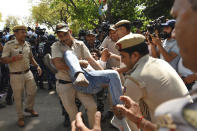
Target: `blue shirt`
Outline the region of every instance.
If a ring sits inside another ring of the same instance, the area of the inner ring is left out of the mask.
[[[162,45],[165,50],[169,53],[173,52],[177,54],[179,56],[176,57],[171,61],[169,63],[177,72],[178,63],[180,58],[179,49],[177,45],[177,41],[175,39],[167,40],[168,39],[164,40],[163,45]],[[162,54],[160,54],[160,58],[164,60],[165,60]]]

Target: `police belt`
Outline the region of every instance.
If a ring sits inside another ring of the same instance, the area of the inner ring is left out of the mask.
[[[19,72],[10,72],[10,74],[23,74],[27,73],[30,69],[27,69],[27,70]]]
[[[73,82],[70,81],[58,80],[57,81],[61,84],[69,84]]]

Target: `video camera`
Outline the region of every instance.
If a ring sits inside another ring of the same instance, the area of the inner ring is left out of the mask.
[[[163,31],[161,24],[166,22],[166,18],[163,16],[160,17],[150,22],[148,26],[147,24],[147,28],[148,32],[154,36],[156,36],[155,31],[159,32],[158,33],[158,36],[161,38],[163,38],[162,29]],[[152,40],[151,38],[150,41]]]
[[[109,21],[105,22],[102,22],[101,27],[101,31],[104,32],[104,36],[107,36],[109,34],[110,26]]]
[[[35,33],[40,36],[44,35],[46,30],[45,28],[41,29],[40,27],[36,27],[35,29]]]

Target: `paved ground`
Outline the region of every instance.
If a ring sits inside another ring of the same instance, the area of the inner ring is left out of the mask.
[[[35,118],[31,118],[28,114],[25,114],[25,124],[26,124],[24,128],[19,128],[16,124],[17,119],[16,114],[15,105],[8,106],[8,105],[4,108],[0,108],[0,131],[69,131],[70,129],[63,126],[64,117],[62,116],[62,112],[61,107],[59,103],[59,100],[56,93],[52,93],[47,90],[48,89],[44,89],[42,90],[38,90],[36,98],[36,101],[35,110],[39,112],[40,116]],[[102,130],[105,131],[117,131],[116,129],[112,127],[109,123],[109,119],[108,121],[102,122]]]

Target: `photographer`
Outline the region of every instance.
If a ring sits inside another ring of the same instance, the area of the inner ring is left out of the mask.
[[[86,41],[85,43],[87,47],[90,51],[91,51],[95,49],[98,49],[101,43],[96,39],[96,34],[93,30],[89,30],[89,32],[88,30],[85,37]]]
[[[157,34],[155,35],[157,36],[152,36],[152,43],[154,43],[149,45],[156,45],[157,49],[158,47],[158,51],[157,52],[156,48],[151,48],[152,50],[152,52],[156,52],[159,54],[156,57],[160,58],[166,61],[176,70],[177,70],[177,65],[180,58],[179,53],[179,48],[178,48],[176,40],[173,37],[172,39],[172,35],[171,35],[175,25],[176,21],[174,20],[169,20],[165,23],[162,23],[161,25],[163,28],[163,35],[164,33],[163,38],[165,39],[162,44],[162,42],[160,38],[159,38]]]
[[[39,76],[35,71],[37,70],[35,69],[33,69],[35,74],[34,75],[36,76],[36,80],[37,84],[38,85],[40,89],[44,89],[44,85],[43,82],[46,78],[45,75],[46,69],[43,62],[44,52],[44,46],[45,46],[47,41],[47,37],[45,35],[45,28],[36,27],[35,33],[37,34],[36,44],[36,48],[37,56],[36,60],[40,66],[43,71],[42,75]]]

